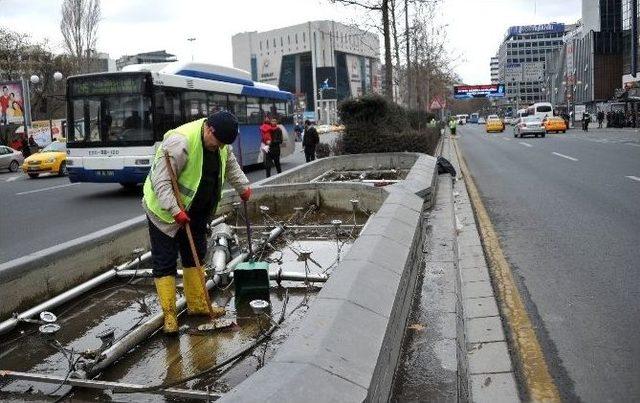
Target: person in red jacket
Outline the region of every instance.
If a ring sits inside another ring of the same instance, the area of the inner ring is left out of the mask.
[[[261,142],[260,149],[261,150],[265,168],[266,170],[266,177],[270,176],[271,167],[273,166],[274,162],[271,155],[270,150],[272,139],[272,134],[273,128],[270,120],[266,115],[263,122],[263,123],[260,127],[261,138]]]

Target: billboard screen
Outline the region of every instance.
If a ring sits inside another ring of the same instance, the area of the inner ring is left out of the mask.
[[[508,36],[512,36],[525,34],[538,33],[561,33],[565,31],[565,27],[563,23],[545,23],[547,24],[542,24],[522,26],[515,26],[509,27],[508,32]]]
[[[487,85],[464,85],[454,86],[454,98],[457,99],[490,98],[500,98],[505,96],[505,88],[504,84],[491,84]]]
[[[25,103],[24,100],[23,86],[21,81],[12,81],[8,82],[0,82],[0,124],[23,124],[25,111],[24,108]]]

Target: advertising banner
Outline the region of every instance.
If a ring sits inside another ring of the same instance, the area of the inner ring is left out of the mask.
[[[568,85],[573,85],[575,80],[574,69],[574,41],[569,41],[566,45],[566,81]]]
[[[466,85],[454,86],[454,98],[457,99],[490,98],[501,98],[505,96],[505,88],[504,84],[491,84],[487,85]]]
[[[544,72],[544,62],[532,62],[528,63],[523,63],[523,81],[532,82],[537,82],[543,80]]]
[[[0,82],[0,124],[23,124],[25,117],[25,104],[28,105],[25,101],[22,81],[10,81],[8,82]]]
[[[505,82],[518,82],[522,81],[522,73],[523,71],[521,63],[511,63],[505,65]]]
[[[353,55],[346,55],[347,71],[348,71],[350,87],[351,96],[356,97],[363,95],[362,80],[361,57]]]

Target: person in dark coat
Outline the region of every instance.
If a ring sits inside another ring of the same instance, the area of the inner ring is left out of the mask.
[[[603,123],[605,116],[604,112],[601,110],[599,111],[598,111],[596,116],[597,118],[598,124],[598,128],[602,128]]]
[[[315,151],[316,147],[319,142],[319,136],[317,130],[309,120],[305,120],[305,128],[303,140],[302,144],[304,149],[305,156],[306,162],[310,162],[315,160]]]
[[[276,119],[272,118],[270,122],[270,139],[269,150],[267,154],[267,158],[270,163],[265,165],[266,169],[266,177],[270,177],[271,173],[271,164],[274,165],[278,174],[282,172],[280,163],[281,145],[283,141],[283,136],[281,128],[279,127]]]
[[[22,146],[21,150],[23,155],[25,159],[29,157],[32,154],[29,145],[29,141],[24,137],[23,136],[21,144]]]

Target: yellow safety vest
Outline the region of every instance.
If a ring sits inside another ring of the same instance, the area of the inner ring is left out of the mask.
[[[198,188],[202,175],[203,153],[203,146],[201,136],[203,124],[206,119],[204,118],[183,125],[175,129],[168,131],[164,136],[165,139],[173,135],[183,135],[187,140],[187,148],[188,154],[187,161],[183,169],[178,176],[178,185],[182,202],[186,210],[188,211]],[[158,160],[165,158],[162,146],[157,149],[154,162],[144,184],[144,194],[143,198],[146,204],[147,208],[163,221],[167,223],[174,223],[175,221],[170,212],[162,208],[152,186],[150,177]],[[226,165],[229,148],[225,145],[220,145],[219,150],[220,162],[218,194],[216,195],[218,203],[220,199],[226,172]]]

